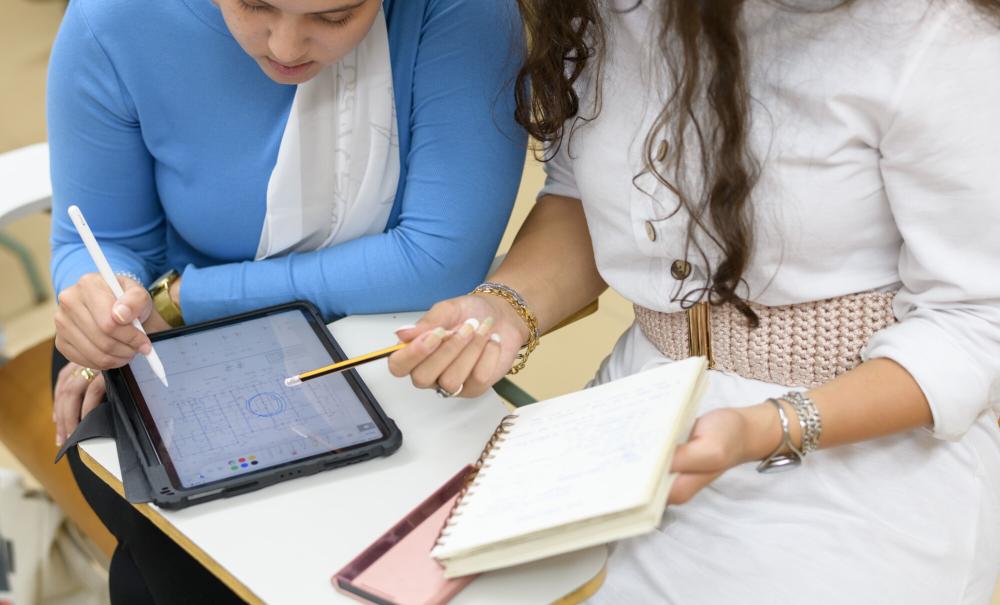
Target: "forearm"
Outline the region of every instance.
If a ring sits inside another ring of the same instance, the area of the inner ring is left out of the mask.
[[[495,252],[496,238],[466,222],[464,226],[452,226],[454,233],[449,238],[407,233],[405,229],[359,238],[326,249],[276,258],[184,270],[179,303],[186,322],[195,322],[297,300],[307,300],[316,305],[326,319],[347,315],[421,310],[444,298],[467,292],[483,278]]]
[[[866,361],[856,368],[823,385],[811,390],[807,394],[814,400],[822,420],[821,448],[826,448],[868,440],[929,425],[934,421],[927,400],[917,383],[905,369],[893,361],[883,358]],[[777,446],[781,438],[781,431],[775,408],[766,402],[742,409],[750,437],[744,458],[747,462],[764,458]],[[790,413],[792,440],[797,445],[801,444],[801,431],[790,406],[786,406],[786,411]]]
[[[595,300],[607,287],[597,270],[592,244],[581,202],[575,199],[557,196],[546,196],[535,205],[519,231],[504,261],[490,280],[505,284],[520,293],[538,319],[540,331],[545,332]]]

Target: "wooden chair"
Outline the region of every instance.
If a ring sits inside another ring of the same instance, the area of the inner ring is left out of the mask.
[[[65,458],[58,464],[52,464],[56,454],[55,439],[55,428],[51,418],[52,406],[50,379],[53,340],[47,340],[24,352],[0,368],[0,440],[43,487],[53,500],[76,525],[109,557],[115,548],[116,542],[88,505],[79,490]]]
[[[55,453],[55,428],[51,419],[52,407],[50,376],[52,340],[47,339],[0,366],[0,440],[34,477],[71,520],[109,557],[115,546],[115,540],[92,511],[77,487],[66,460],[53,464]],[[0,227],[22,217],[49,210],[51,206],[51,184],[49,174],[48,143],[40,143],[0,154]],[[19,253],[37,298],[40,278],[31,258]]]

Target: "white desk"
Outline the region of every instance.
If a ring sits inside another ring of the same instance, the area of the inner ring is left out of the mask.
[[[473,462],[507,409],[492,391],[478,399],[442,399],[429,391],[418,390],[389,374],[385,362],[376,362],[360,368],[360,373],[388,415],[396,421],[403,434],[403,447],[390,456],[294,480],[233,498],[210,502],[179,511],[167,511],[148,504],[137,508],[245,599],[252,602],[303,604],[355,602],[332,588],[331,576],[468,462]],[[593,593],[601,584],[608,551],[603,546],[481,576],[457,596],[453,604],[494,603],[522,604],[579,601]],[[331,331],[347,354],[358,354],[384,346],[396,327],[416,321],[417,314],[352,317],[330,324]],[[83,461],[121,494],[121,477],[113,439],[87,441],[80,448]]]

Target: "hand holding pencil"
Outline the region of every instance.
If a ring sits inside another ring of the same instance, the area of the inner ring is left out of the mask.
[[[478,296],[467,296],[438,303],[416,325],[404,326],[396,331],[399,344],[352,359],[287,378],[286,385],[292,386],[319,376],[351,368],[378,359],[388,357],[390,373],[398,377],[409,375],[417,388],[436,388],[441,395],[475,397],[486,391],[509,370],[522,340],[517,325],[504,316],[505,326],[497,325],[493,316],[505,312],[503,308],[496,309],[493,302]]]
[[[495,296],[475,294],[458,297],[438,303],[413,326],[404,327],[397,332],[399,339],[413,344],[389,357],[389,372],[398,377],[409,376],[413,384],[419,388],[428,388],[469,397],[476,397],[487,391],[511,369],[516,356],[527,337],[527,332],[522,333],[524,324],[507,302]],[[445,340],[437,336],[433,332],[437,327],[457,328],[455,335]]]
[[[489,314],[482,321],[471,315],[461,320],[462,309],[454,309],[442,314],[447,305],[440,303],[415,325],[401,327],[395,332],[401,343],[357,357],[289,377],[285,381],[286,386],[294,386],[318,377],[347,370],[369,362],[389,357],[389,370],[398,377],[412,374],[414,384],[420,388],[437,388],[438,392],[446,396],[464,395],[477,397],[496,381],[478,383],[470,374],[480,363],[483,370],[491,370],[495,373],[500,354],[502,337],[494,328],[494,321]],[[426,383],[420,382],[423,370],[429,374],[442,364],[447,365],[447,359],[468,368],[466,375],[453,389],[439,382]],[[438,352],[442,356],[436,358],[431,366],[421,367],[421,361]],[[499,373],[497,380],[505,374],[504,370]],[[482,316],[485,309],[477,309]]]

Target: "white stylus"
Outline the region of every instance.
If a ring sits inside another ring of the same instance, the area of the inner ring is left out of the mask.
[[[68,208],[68,213],[76,229],[103,279],[111,289],[116,299],[120,299],[124,294],[123,290],[80,210],[75,204]],[[151,348],[150,352],[144,355],[154,373],[164,385],[168,386],[164,367],[155,350]],[[132,320],[132,325],[145,334],[145,331],[137,318]]]

